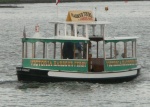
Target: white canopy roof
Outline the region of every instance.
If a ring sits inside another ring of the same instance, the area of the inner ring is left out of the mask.
[[[74,22],[70,21],[63,21],[65,22],[61,21],[52,21],[48,23],[64,24],[72,24],[85,25],[97,25],[110,24],[112,22],[102,21],[81,21],[83,22],[79,21],[81,22],[77,21],[72,21]]]
[[[132,37],[105,37],[104,40],[124,40],[129,39],[127,40],[132,39],[137,39],[139,37],[134,36]]]
[[[49,39],[53,40],[51,39],[64,40],[90,40],[88,38],[82,37],[68,36],[54,36],[52,37],[44,38],[46,37],[40,37],[34,38],[36,37],[32,37],[30,38],[37,39]]]

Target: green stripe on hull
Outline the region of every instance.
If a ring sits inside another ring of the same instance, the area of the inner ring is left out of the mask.
[[[116,72],[120,70],[132,69],[133,68],[137,67],[137,59],[135,58],[128,58],[124,59],[107,59],[104,61],[105,67],[104,66],[105,71],[116,71]]]
[[[64,60],[65,59],[61,60],[56,60],[40,59],[28,59],[24,58],[23,61],[23,67],[34,68],[44,69],[51,70],[59,70],[64,71],[62,70],[66,71],[70,71],[83,72],[87,72],[88,70],[88,61],[86,60],[72,60],[68,59]]]

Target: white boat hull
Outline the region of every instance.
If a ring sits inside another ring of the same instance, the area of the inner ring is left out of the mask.
[[[94,72],[93,74],[93,72],[85,73],[80,73],[74,72],[76,73],[64,72],[60,72],[50,71],[48,72],[48,76],[53,77],[69,78],[84,78],[82,79],[87,78],[93,78],[97,79],[102,78],[111,78],[124,77],[137,75],[138,71],[136,70],[132,70],[134,71],[125,71],[121,72],[107,73]]]

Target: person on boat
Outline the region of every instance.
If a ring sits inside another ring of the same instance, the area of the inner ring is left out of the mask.
[[[82,47],[80,43],[79,42],[75,44],[75,55],[77,59],[81,59],[82,57],[82,52],[81,54],[82,48]]]
[[[73,50],[74,48],[74,44],[71,42],[65,42],[63,46],[63,52],[62,53],[63,59],[73,59],[74,54]]]
[[[115,53],[116,55],[116,59],[124,58],[121,56],[123,55],[120,55],[118,50],[117,49]]]
[[[83,59],[86,59],[87,57],[87,44],[85,43],[83,43]],[[92,57],[92,43],[90,41],[88,44],[88,53],[89,55],[88,56]]]
[[[122,58],[125,58],[125,53],[122,53],[121,57],[122,55]]]

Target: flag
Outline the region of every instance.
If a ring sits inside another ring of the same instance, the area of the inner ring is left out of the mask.
[[[24,25],[23,36],[25,38],[26,38],[26,34],[25,27]]]
[[[129,2],[127,1],[129,0],[125,0],[125,3]]]
[[[39,26],[38,23],[35,27],[35,32],[39,32]]]
[[[56,0],[56,6],[60,1],[61,0]]]

